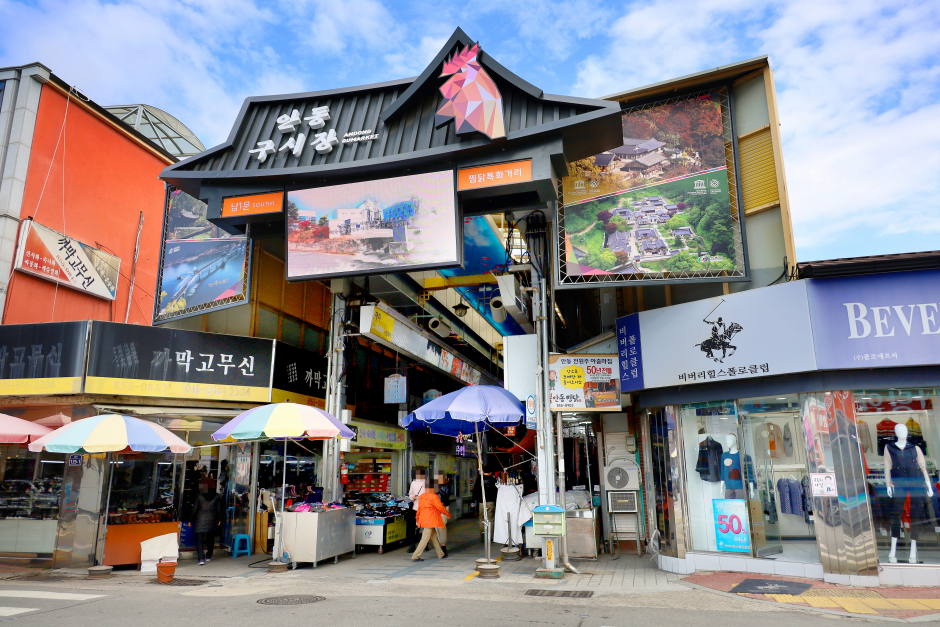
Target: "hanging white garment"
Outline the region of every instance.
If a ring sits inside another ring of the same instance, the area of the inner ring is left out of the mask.
[[[521,544],[523,540],[521,525],[528,519],[521,513],[524,508],[521,487],[512,485],[502,485],[498,487],[493,525],[493,541],[502,544],[506,543],[509,538],[509,529],[507,525],[507,515],[509,519],[509,526],[512,530],[512,539],[516,544]]]

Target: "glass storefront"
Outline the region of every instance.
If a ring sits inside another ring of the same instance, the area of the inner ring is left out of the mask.
[[[940,564],[940,494],[940,470],[937,463],[940,450],[940,432],[936,412],[939,392],[935,389],[908,389],[904,390],[858,390],[853,393],[860,443],[866,464],[866,480],[871,506],[879,559],[883,563]]]
[[[51,556],[55,546],[56,530],[65,461],[65,456],[48,453],[30,453],[24,445],[5,445],[0,447],[0,554],[34,554],[40,556]]]
[[[657,530],[659,551],[666,555],[681,556],[685,550],[682,498],[680,475],[679,440],[675,416],[671,407],[653,410],[648,413],[648,423],[644,423],[643,428],[649,430],[644,435],[644,440],[649,443],[646,452],[646,465],[649,470],[648,477],[651,497],[649,503],[650,529]]]

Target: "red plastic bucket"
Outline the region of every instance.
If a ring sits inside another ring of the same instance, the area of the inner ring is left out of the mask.
[[[157,580],[161,583],[169,583],[173,581],[177,564],[176,562],[162,562],[157,564]]]

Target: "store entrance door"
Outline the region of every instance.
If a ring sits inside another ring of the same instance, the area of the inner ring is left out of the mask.
[[[749,479],[751,490],[749,501],[753,553],[758,557],[772,557],[778,560],[815,563],[819,560],[806,460],[805,440],[797,395],[741,399],[737,403],[744,452],[754,463],[746,468],[755,475]]]

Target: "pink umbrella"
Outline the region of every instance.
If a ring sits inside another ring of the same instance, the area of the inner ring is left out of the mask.
[[[18,418],[0,413],[0,444],[22,444],[35,441],[47,434],[52,432],[52,429]]]
[[[36,424],[55,429],[75,421],[72,417],[60,413],[37,420],[34,424]]]

